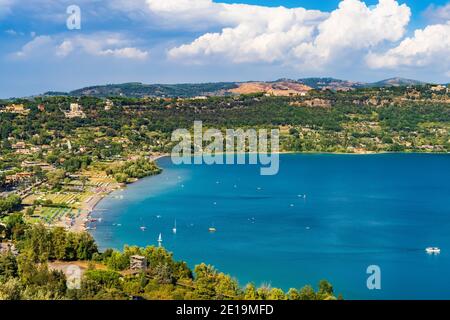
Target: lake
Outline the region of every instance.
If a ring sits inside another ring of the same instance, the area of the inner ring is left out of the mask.
[[[174,165],[168,157],[160,159],[157,163],[165,170],[160,175],[143,179],[109,195],[97,207],[92,217],[103,217],[92,232],[100,247],[121,249],[125,244],[142,246],[157,245],[158,234],[162,234],[163,246],[174,253],[175,258],[185,260],[192,267],[201,262],[212,264],[218,269],[237,278],[242,286],[251,281],[257,285],[268,284],[285,289],[311,284],[315,287],[320,279],[326,279],[333,284],[336,294],[342,293],[345,299],[450,299],[450,154],[388,154],[366,155],[304,154],[282,154],[280,158],[280,172],[273,176],[261,176],[258,165]],[[381,267],[381,290],[368,290],[366,283],[369,274],[365,272],[370,264]],[[428,255],[424,248],[437,245],[443,251],[438,255]],[[210,227],[218,229],[214,234],[207,231]],[[176,219],[177,233],[171,232]]]

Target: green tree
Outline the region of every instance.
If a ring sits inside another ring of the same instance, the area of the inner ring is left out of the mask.
[[[300,294],[298,290],[294,288],[290,288],[287,294],[288,301],[289,300],[301,300]]]
[[[307,285],[300,289],[299,296],[300,300],[316,300],[316,294],[314,290],[311,285]]]
[[[326,280],[321,280],[319,283],[318,295],[319,295],[325,298],[329,296],[333,296],[333,288],[331,284]]]
[[[252,283],[248,283],[246,287],[244,293],[244,299],[247,300],[258,300],[258,294],[255,285]]]

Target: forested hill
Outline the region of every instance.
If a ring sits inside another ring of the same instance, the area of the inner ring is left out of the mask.
[[[324,89],[337,90],[345,90],[361,88],[393,87],[412,86],[417,86],[424,85],[427,83],[416,80],[397,77],[383,80],[377,82],[369,83],[352,81],[337,79],[328,77],[326,78],[307,78],[299,79],[298,82],[302,83],[315,89],[324,90]]]
[[[79,89],[63,94],[70,96],[87,96],[98,97],[121,96],[133,98],[154,97],[192,97],[206,95],[225,95],[226,91],[238,87],[235,83],[228,82],[189,84],[146,84],[135,82],[131,83],[113,84],[94,86]],[[48,92],[43,95],[61,95],[61,92],[54,93],[52,92]]]
[[[271,95],[288,96],[300,94],[312,89],[321,90],[346,91],[360,88],[391,87],[396,87],[416,85],[421,85],[426,83],[415,80],[400,78],[393,78],[371,83],[367,83],[336,79],[327,77],[329,78],[305,78],[296,80],[286,79],[281,79],[274,81],[267,82],[261,81],[238,82],[196,83],[172,84],[145,84],[137,82],[91,86],[79,89],[69,92],[46,92],[44,96],[69,96],[76,97],[87,96],[100,98],[111,97],[126,97],[133,98],[156,97],[164,97],[171,98],[175,97],[188,98],[200,96],[223,96],[240,94],[245,93],[266,93]]]

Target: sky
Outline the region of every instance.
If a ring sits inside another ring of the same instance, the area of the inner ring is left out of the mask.
[[[0,98],[27,96],[52,91],[68,91],[91,85],[128,82],[165,83],[271,80],[282,78],[332,77],[350,80],[370,82],[397,76],[438,83],[450,83],[450,0],[321,0],[67,0],[0,0]]]

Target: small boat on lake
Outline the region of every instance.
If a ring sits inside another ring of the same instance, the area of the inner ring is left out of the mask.
[[[163,240],[162,239],[162,235],[160,232],[157,242],[158,242],[158,246],[161,247],[162,245]]]
[[[172,230],[175,235],[177,233],[176,220],[175,221],[174,226]]]
[[[140,229],[142,231],[146,231],[147,228],[145,226],[141,226]]]
[[[441,250],[440,248],[436,247],[429,247],[424,250],[429,254],[439,254]]]

